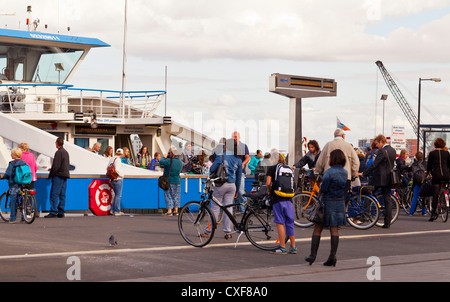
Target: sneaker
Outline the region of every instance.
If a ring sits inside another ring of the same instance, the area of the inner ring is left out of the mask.
[[[288,252],[290,254],[297,254],[297,249],[298,248],[294,247],[291,246]]]
[[[277,247],[277,248],[270,252],[270,253],[275,254],[282,255],[286,255],[287,253],[287,252],[286,248],[284,248],[280,246]]]

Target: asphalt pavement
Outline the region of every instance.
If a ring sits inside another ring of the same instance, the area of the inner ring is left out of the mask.
[[[243,235],[235,249],[236,236],[231,240],[225,240],[220,229],[211,243],[206,248],[194,248],[185,243],[178,232],[177,217],[170,217],[153,214],[98,217],[91,215],[69,214],[64,218],[38,218],[32,225],[0,223],[0,281],[27,282],[31,281],[46,282],[150,282],[177,283],[182,286],[187,283],[208,282],[229,283],[227,282],[285,284],[291,282],[429,282],[450,280],[450,224],[439,221],[428,222],[427,217],[417,216],[410,217],[402,213],[399,218],[388,230],[376,227],[363,231],[347,226],[340,229],[340,242],[337,255],[338,261],[336,267],[326,267],[322,265],[329,252],[329,233],[324,229],[316,263],[310,266],[303,259],[308,255],[312,229],[296,228],[296,242],[299,252],[295,255],[274,255],[253,247]],[[109,237],[115,235],[118,245],[110,246]]]

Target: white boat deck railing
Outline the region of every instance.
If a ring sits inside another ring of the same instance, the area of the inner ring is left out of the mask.
[[[55,84],[45,84],[37,83],[33,84],[15,83],[2,84],[0,86],[0,112],[6,113],[95,113],[97,117],[106,118],[141,118],[152,117],[158,107],[164,98],[166,93],[165,91],[122,91],[95,89],[75,88],[71,85]]]

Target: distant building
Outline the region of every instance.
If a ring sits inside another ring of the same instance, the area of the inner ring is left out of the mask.
[[[364,139],[359,139],[358,142],[358,148],[362,150],[362,151],[366,151],[366,148],[369,147],[369,149],[373,140],[373,138],[362,138]]]

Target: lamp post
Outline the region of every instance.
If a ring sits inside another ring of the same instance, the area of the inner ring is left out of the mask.
[[[382,134],[385,135],[385,129],[384,125],[385,117],[385,102],[387,99],[388,95],[386,94],[382,94],[381,98],[379,99],[383,101],[383,120],[382,118],[383,123],[382,130]]]
[[[418,108],[417,135],[417,151],[421,150],[420,149],[419,147],[420,143],[420,119],[421,101],[421,82],[424,81],[428,81],[441,82],[441,79],[439,78],[431,78],[425,79],[419,78],[418,98]]]

